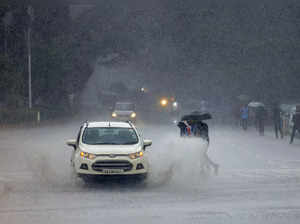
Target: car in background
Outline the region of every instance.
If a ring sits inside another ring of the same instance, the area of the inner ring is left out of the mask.
[[[76,174],[84,180],[88,180],[92,177],[109,176],[120,176],[135,177],[140,180],[145,180],[149,170],[148,159],[146,149],[148,146],[152,145],[152,141],[143,139],[138,131],[131,122],[115,122],[105,121],[103,122],[87,122],[82,125],[78,133],[77,139],[72,139],[67,141],[67,145],[71,146],[75,149],[72,154],[71,163]]]
[[[134,122],[136,121],[136,115],[137,117],[136,111],[135,104],[130,102],[116,102],[115,106],[114,107],[113,111],[111,115],[113,119],[121,121],[129,121],[127,120]]]

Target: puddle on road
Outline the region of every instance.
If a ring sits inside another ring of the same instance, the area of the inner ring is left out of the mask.
[[[65,192],[88,191],[95,188],[99,188],[103,190],[146,190],[148,191],[152,189],[163,188],[168,191],[172,190],[177,191],[182,191],[199,188],[208,181],[210,174],[201,172],[200,166],[202,159],[202,155],[205,150],[204,143],[199,139],[183,139],[173,135],[165,135],[156,140],[154,145],[149,152],[149,156],[151,171],[145,184],[135,184],[123,182],[85,184],[81,179],[73,176],[68,157],[71,151],[54,150],[56,143],[52,146],[48,146],[44,144],[36,145],[30,148],[24,158],[27,166],[27,174],[19,173],[21,175],[8,175],[9,181],[4,181],[6,188],[1,191],[10,192]],[[57,142],[56,148],[60,147]]]

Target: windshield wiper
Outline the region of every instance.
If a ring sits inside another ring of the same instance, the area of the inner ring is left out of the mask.
[[[97,143],[93,143],[92,145],[116,145],[119,143],[109,142],[101,142]]]
[[[122,145],[131,145],[139,143],[137,142],[125,142],[127,143],[122,143]]]

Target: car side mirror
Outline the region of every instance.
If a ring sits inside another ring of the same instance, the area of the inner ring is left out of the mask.
[[[152,145],[152,140],[144,140],[144,144],[143,148],[145,151],[146,147],[148,147]]]
[[[75,150],[76,148],[76,146],[77,144],[75,139],[69,139],[71,140],[67,140],[66,144],[69,146],[72,146]]]

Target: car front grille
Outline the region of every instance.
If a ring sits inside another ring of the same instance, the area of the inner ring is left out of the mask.
[[[100,172],[104,170],[105,169],[118,169],[126,171],[130,171],[132,169],[133,165],[129,162],[124,160],[125,161],[115,160],[106,160],[104,161],[96,161],[96,162],[92,164],[92,169],[96,171],[100,171]]]
[[[130,117],[130,115],[122,114],[123,115],[118,115],[118,117]]]

